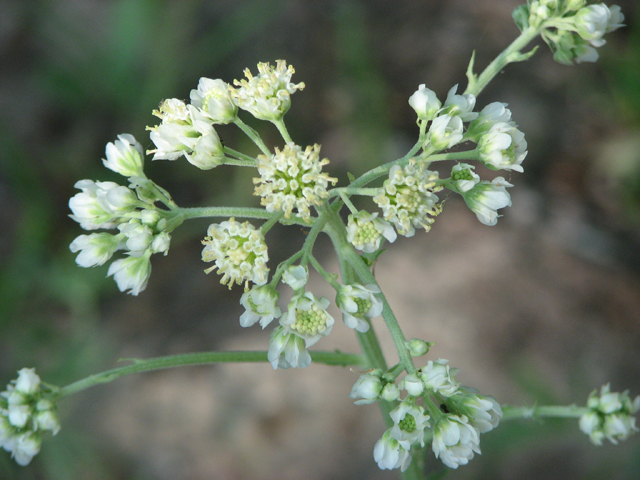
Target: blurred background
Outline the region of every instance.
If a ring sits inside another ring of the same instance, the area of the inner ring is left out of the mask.
[[[127,131],[151,148],[145,126],[158,123],[151,113],[163,98],[187,98],[200,77],[238,79],[259,62],[283,58],[297,69],[292,81],[307,83],[304,91],[296,93],[285,120],[298,145],[321,144],[332,174],[341,180],[403,155],[417,139],[416,117],[406,100],[423,82],[443,99],[452,85],[466,86],[464,72],[473,49],[479,71],[519,33],[510,18],[516,0],[387,1],[377,0],[222,0],[218,1],[86,0],[0,0],[0,383],[5,384],[23,367],[35,367],[43,380],[60,386],[116,365],[119,358],[155,356],[215,349],[267,349],[269,332],[238,327],[240,288],[228,291],[214,274],[205,276],[199,252],[210,219],[190,221],[175,232],[168,257],[154,256],[150,285],[137,298],[119,293],[106,268],[78,269],[68,245],[82,230],[69,217],[68,201],[79,179],[123,181],[101,165],[106,143]],[[607,36],[598,63],[569,67],[556,64],[545,45],[529,62],[509,66],[478,98],[478,108],[494,101],[507,102],[529,145],[524,174],[511,174],[513,205],[495,227],[482,226],[460,200],[451,196],[431,232],[395,242],[376,264],[376,273],[408,336],[437,342],[427,359],[443,357],[462,370],[457,379],[508,404],[584,404],[589,393],[609,381],[614,390],[640,394],[640,13],[636,0],[621,0],[627,27]],[[373,446],[384,430],[377,406],[355,406],[347,396],[358,375],[350,370],[314,365],[303,371],[273,371],[269,364],[192,368],[140,375],[88,390],[59,403],[62,432],[47,440],[29,468],[17,467],[7,454],[0,455],[0,479],[172,480],[229,479],[391,479],[398,473],[379,471],[372,457]],[[618,446],[593,447],[572,420],[514,421],[482,437],[483,454],[447,477],[457,479],[636,479],[640,477],[640,435]],[[204,173],[183,161],[147,163],[148,176],[170,191],[180,206],[256,205],[250,171],[223,167]],[[305,237],[297,228],[275,228],[268,238],[272,268],[298,248]],[[351,331],[339,325],[314,348],[358,351]],[[227,146],[251,154],[258,153],[233,127],[218,128]],[[243,116],[272,145],[282,144],[274,128]],[[337,272],[330,245],[320,240],[316,252]],[[438,479],[445,469],[430,454],[427,467]],[[394,356],[380,320],[377,329],[393,363]],[[314,291],[334,300],[332,291],[315,279]]]

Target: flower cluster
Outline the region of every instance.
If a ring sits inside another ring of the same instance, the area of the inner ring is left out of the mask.
[[[611,392],[609,383],[601,387],[600,394],[593,390],[587,401],[587,411],[580,417],[579,424],[581,430],[590,437],[591,442],[596,445],[601,445],[605,438],[614,444],[626,439],[633,433],[638,431],[633,415],[640,410],[640,395],[632,401],[627,391],[621,393],[617,392]]]
[[[254,194],[262,197],[261,202],[268,212],[284,211],[286,219],[290,218],[294,207],[298,212],[299,216],[306,221],[310,221],[310,207],[321,205],[324,199],[328,197],[327,187],[330,182],[335,184],[338,180],[321,171],[323,166],[329,163],[328,159],[319,160],[320,145],[309,146],[303,151],[301,147],[294,144],[286,144],[283,150],[275,149],[275,154],[269,156],[261,155],[257,156],[259,177],[254,179],[256,186]]]
[[[113,143],[109,143],[106,148],[106,158],[102,161],[106,167],[129,178],[129,187],[112,182],[102,182],[90,180],[81,180],[74,185],[82,191],[70,199],[69,206],[73,213],[71,217],[85,230],[116,229],[119,233],[115,234],[104,232],[78,236],[70,245],[70,251],[79,253],[76,259],[78,265],[86,268],[102,265],[111,259],[116,251],[124,250],[127,256],[114,261],[109,267],[108,276],[113,275],[120,290],[136,295],[146,287],[151,271],[150,256],[155,253],[167,254],[170,243],[170,232],[180,224],[181,218],[166,210],[160,210],[154,205],[157,200],[170,207],[174,205],[167,192],[144,176],[142,147],[131,135],[123,134]]]
[[[6,451],[11,452],[12,456],[19,465],[26,466],[40,450],[43,432],[50,431],[55,436],[60,428],[55,404],[47,398],[46,392],[41,383],[39,376],[35,373],[35,369],[23,368],[18,373],[18,378],[10,383],[5,391],[0,393],[0,444]]]
[[[208,229],[207,236],[202,242],[205,246],[202,252],[202,261],[207,262],[215,261],[215,265],[205,270],[206,274],[217,268],[219,274],[223,275],[220,283],[229,285],[245,283],[245,291],[250,290],[248,285],[250,281],[258,285],[264,285],[268,278],[269,270],[267,266],[268,257],[267,246],[260,230],[256,230],[254,226],[247,222],[238,224],[233,217],[219,224],[211,224]]]
[[[443,188],[436,183],[438,176],[437,172],[427,170],[424,163],[412,160],[404,168],[397,165],[390,168],[389,176],[374,199],[383,212],[384,219],[394,224],[399,234],[410,237],[415,234],[415,227],[423,228],[428,232],[435,218],[443,208],[437,203],[439,199],[435,193]]]
[[[379,249],[382,242],[383,238],[392,243],[396,240],[397,235],[390,223],[382,219],[378,218],[378,212],[371,214],[363,210],[348,216],[347,233],[347,240],[357,249],[367,253],[372,253]]]
[[[493,397],[480,395],[473,389],[461,386],[455,380],[456,369],[450,369],[447,360],[439,359],[412,373],[406,374],[395,387],[393,375],[376,369],[362,374],[354,386],[349,397],[356,399],[356,404],[368,404],[380,399],[393,402],[400,396],[400,390],[405,390],[408,396],[389,414],[395,424],[385,432],[374,447],[374,458],[382,470],[400,468],[403,472],[411,462],[411,448],[415,445],[425,446],[425,438],[432,437],[432,451],[447,467],[454,468],[466,464],[480,451],[480,434],[488,432],[497,426],[502,416],[502,409]],[[422,406],[417,403],[418,399],[424,400]],[[442,402],[439,409],[436,401]],[[428,428],[432,432],[427,435]]]
[[[295,71],[291,65],[287,66],[285,60],[276,60],[276,68],[267,63],[259,63],[257,67],[260,74],[254,77],[248,68],[244,72],[246,79],[234,80],[234,85],[240,88],[231,88],[230,92],[236,105],[240,108],[247,111],[258,119],[270,121],[279,120],[289,109],[291,104],[290,95],[304,88],[304,83],[295,84],[291,82],[291,77]]]
[[[541,36],[550,47],[554,54],[554,59],[560,63],[568,65],[584,62],[595,62],[599,56],[596,48],[600,47],[606,43],[602,36],[623,26],[624,17],[619,6],[615,5],[608,7],[605,3],[587,5],[587,0],[573,0],[565,2],[559,2],[555,0],[534,0],[514,10],[514,19],[521,31],[530,26],[542,28]]]

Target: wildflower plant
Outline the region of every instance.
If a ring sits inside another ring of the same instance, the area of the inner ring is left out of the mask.
[[[133,295],[141,295],[150,280],[153,254],[168,254],[172,231],[188,220],[203,217],[223,219],[204,232],[202,258],[230,289],[242,285],[240,326],[270,328],[268,344],[263,352],[206,352],[143,360],[86,378],[61,388],[42,383],[33,369],[23,369],[0,395],[0,445],[24,466],[40,451],[43,434],[58,432],[57,401],[92,386],[138,372],[177,366],[236,361],[270,362],[274,369],[305,368],[313,362],[352,367],[355,372],[352,392],[344,392],[359,405],[379,403],[387,428],[373,447],[373,457],[381,469],[400,469],[404,478],[425,478],[417,457],[424,457],[429,449],[446,466],[455,470],[481,453],[482,437],[508,418],[574,417],[594,444],[622,441],[637,430],[633,416],[640,408],[640,398],[610,391],[609,385],[591,394],[585,407],[568,406],[507,407],[456,380],[457,370],[441,357],[415,363],[435,345],[423,339],[407,340],[372,271],[372,263],[398,235],[413,237],[422,229],[428,232],[444,209],[442,191],[460,195],[482,224],[495,226],[503,209],[511,205],[512,173],[523,173],[528,145],[505,103],[494,102],[477,109],[478,96],[495,75],[508,64],[528,59],[537,50],[523,51],[539,34],[550,47],[556,60],[565,65],[596,60],[605,35],[621,26],[624,18],[619,8],[577,0],[530,0],[513,13],[521,34],[480,75],[474,72],[473,55],[467,71],[467,87],[452,86],[443,100],[422,83],[408,101],[417,116],[417,142],[403,157],[377,166],[342,187],[324,170],[330,160],[320,158],[320,145],[297,145],[289,134],[283,118],[291,106],[292,96],[305,87],[291,82],[293,67],[278,59],[275,66],[260,62],[256,76],[247,69],[243,80],[201,79],[187,103],[177,99],[164,100],[155,112],[161,123],[148,127],[153,147],[146,152],[154,160],[185,161],[204,171],[224,164],[253,169],[254,194],[260,198],[260,207],[179,207],[167,192],[144,174],[145,151],[134,137],[124,133],[106,147],[104,166],[125,178],[121,183],[85,179],[75,183],[80,192],[70,199],[71,218],[93,233],[78,236],[70,245],[79,267],[99,267],[111,261],[106,274],[113,276],[119,289]],[[336,291],[335,303],[346,326],[354,330],[361,347],[361,353],[307,350],[331,335],[336,320],[328,311],[331,301],[309,290],[308,277],[314,271]],[[302,249],[278,265],[269,265],[268,243],[271,228],[277,223],[309,229]],[[260,149],[255,157],[223,145],[215,127],[220,124],[234,124]],[[329,236],[339,261],[340,274],[327,272],[314,255],[314,245],[321,232]],[[240,119],[245,113],[274,125],[282,136],[282,143],[269,147],[255,131]],[[390,368],[382,352],[376,331],[386,329],[395,345],[399,362]],[[451,162],[450,176],[443,176],[433,169],[433,163]],[[484,179],[475,170],[478,163],[500,173]],[[356,208],[351,199],[358,196],[370,199],[369,208]],[[290,290],[289,304],[279,305],[281,291]]]

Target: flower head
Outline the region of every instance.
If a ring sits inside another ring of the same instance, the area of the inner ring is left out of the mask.
[[[123,221],[121,217],[135,208],[133,207],[139,202],[134,192],[128,188],[112,182],[95,182],[91,180],[80,180],[73,186],[83,191],[70,198],[69,206],[73,213],[70,217],[77,222],[86,230],[93,230],[101,228],[114,228]]]
[[[421,84],[418,89],[409,99],[409,104],[416,112],[420,120],[428,121],[434,118],[441,107],[441,103],[433,91],[425,87],[425,84]]]
[[[374,460],[377,462],[380,469],[393,469],[400,468],[403,473],[406,470],[411,462],[412,459],[410,451],[404,448],[397,439],[394,438],[391,434],[391,428],[383,434],[382,438],[377,441],[374,447]]]
[[[462,416],[447,414],[438,421],[434,427],[432,449],[436,457],[440,459],[445,465],[456,470],[459,465],[465,465],[474,457],[474,453],[480,453],[479,438],[479,434],[474,427],[470,425],[466,416]]]
[[[115,142],[107,144],[105,153],[107,158],[103,160],[104,166],[124,176],[135,176],[144,177],[143,168],[144,157],[142,147],[131,134],[121,134]]]
[[[495,428],[501,420],[503,414],[500,404],[491,396],[484,396],[476,393],[472,393],[473,389],[462,387],[460,390],[460,394],[445,398],[445,402],[449,411],[458,415],[467,417],[469,424],[475,428],[480,433],[485,433]]]
[[[306,348],[306,344],[305,339],[289,331],[282,326],[278,326],[271,334],[270,343],[268,353],[268,359],[274,369],[305,368],[311,364],[311,357]]]
[[[476,101],[474,94],[456,94],[458,85],[456,85],[449,90],[447,98],[443,107],[441,113],[451,116],[457,116],[464,122],[472,121],[479,115],[473,111]]]
[[[108,233],[95,233],[88,235],[79,235],[70,245],[70,249],[72,253],[80,252],[76,258],[76,263],[80,266],[85,268],[102,265],[111,258],[117,249],[122,248],[121,239],[117,236],[112,235]]]
[[[281,309],[276,305],[279,295],[277,291],[268,285],[263,285],[253,287],[242,295],[240,302],[246,311],[240,316],[240,323],[242,327],[248,327],[253,325],[258,321],[263,329],[274,319],[280,317]]]
[[[371,253],[379,249],[383,238],[392,243],[396,240],[397,234],[389,222],[378,218],[378,212],[371,214],[363,210],[348,216],[347,235],[347,240],[357,249],[367,253]]]
[[[445,397],[449,397],[458,393],[459,383],[455,381],[455,376],[457,369],[451,370],[446,359],[438,359],[434,361],[429,360],[426,366],[422,367],[419,371],[419,376],[423,381],[425,388],[429,389]]]
[[[501,169],[522,172],[523,170],[521,164],[527,154],[527,143],[522,132],[512,123],[499,122],[492,125],[488,132],[481,137],[478,143],[478,150],[481,161],[489,168],[493,170]]]
[[[451,171],[451,179],[456,190],[457,191],[462,194],[472,189],[480,182],[480,178],[474,171],[475,167],[469,164],[461,163],[454,166]]]
[[[230,92],[229,85],[225,82],[219,79],[211,79],[203,77],[199,79],[198,88],[190,91],[191,105],[205,112],[211,119],[214,124],[227,124],[233,122],[237,117],[237,107],[232,98]]]
[[[282,282],[290,286],[295,291],[302,289],[307,283],[309,276],[308,267],[305,265],[290,265],[283,273],[282,278]]]
[[[490,182],[484,181],[479,182],[474,188],[464,193],[463,197],[467,205],[476,215],[479,221],[488,226],[495,226],[499,217],[497,210],[511,205],[511,198],[506,188],[514,186],[501,177],[497,177]]]
[[[463,119],[459,116],[454,116],[447,114],[441,114],[433,120],[429,129],[429,144],[437,150],[443,150],[451,147],[459,143],[463,137]]]
[[[587,411],[580,418],[579,425],[581,430],[590,437],[591,442],[600,446],[605,438],[616,445],[618,441],[626,440],[630,435],[638,430],[633,415],[640,410],[640,395],[632,401],[627,391],[621,393],[617,392],[611,392],[609,384],[602,386],[599,396],[595,390],[590,394],[587,404]]]
[[[380,288],[373,284],[364,286],[357,283],[352,285],[342,285],[337,295],[336,303],[343,313],[343,320],[347,327],[351,328],[363,333],[369,330],[369,324],[363,317],[375,318],[380,315],[383,307],[382,301],[375,296],[376,293],[380,293]]]
[[[412,401],[405,400],[398,405],[395,409],[390,412],[390,416],[394,422],[394,426],[390,429],[390,435],[397,440],[404,449],[409,450],[411,446],[418,443],[424,448],[424,439],[425,429],[430,426],[428,421],[430,417],[425,414],[423,407],[417,405]]]
[[[335,184],[337,180],[321,172],[322,166],[329,163],[328,159],[319,160],[320,145],[309,146],[303,151],[300,147],[294,144],[287,144],[282,151],[275,149],[275,154],[268,157],[263,155],[257,156],[260,178],[253,179],[256,185],[254,194],[262,197],[261,204],[265,206],[268,212],[285,211],[285,218],[290,218],[294,207],[305,221],[310,221],[310,206],[315,205],[321,205],[323,200],[329,196],[327,189],[329,182]]]
[[[360,376],[354,385],[349,396],[350,398],[357,399],[354,403],[357,404],[369,404],[373,403],[379,399],[381,392],[384,387],[385,383],[382,379],[382,371],[379,369],[373,369],[369,371],[360,375]]]
[[[136,296],[146,288],[151,272],[151,264],[150,259],[151,251],[147,250],[140,256],[135,256],[131,255],[125,258],[114,261],[109,267],[107,276],[113,276],[121,293],[127,291],[132,295]]]
[[[428,231],[436,216],[441,212],[441,205],[437,205],[438,199],[434,192],[443,189],[435,183],[438,178],[438,173],[426,170],[425,165],[412,160],[403,168],[398,165],[392,166],[389,172],[389,177],[384,183],[374,200],[382,210],[385,219],[395,224],[398,233],[410,237],[415,234],[415,227],[421,227]]]
[[[290,81],[295,70],[292,65],[287,66],[285,60],[276,60],[276,68],[267,63],[258,63],[259,74],[254,77],[248,68],[244,70],[246,80],[234,80],[234,85],[240,88],[230,90],[233,99],[238,107],[249,112],[258,119],[271,121],[280,119],[288,110],[291,104],[290,95],[304,88],[304,83],[295,84]]]
[[[280,323],[289,332],[294,333],[305,340],[307,346],[311,346],[317,342],[322,336],[327,336],[331,331],[334,321],[333,317],[325,310],[330,303],[325,297],[318,299],[310,292],[304,293],[293,297],[288,306],[288,310],[284,313],[280,319]]]
[[[219,274],[223,275],[221,282],[231,288],[234,283],[238,284],[245,283],[245,292],[249,289],[249,281],[259,285],[265,284],[268,278],[269,270],[267,266],[268,256],[267,247],[261,232],[248,222],[237,223],[233,217],[219,224],[211,224],[207,232],[208,236],[202,242],[205,246],[202,252],[202,260],[206,262],[215,261],[215,265],[205,270],[206,274],[217,268]]]

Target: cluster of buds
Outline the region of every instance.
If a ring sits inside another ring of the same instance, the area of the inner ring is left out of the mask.
[[[621,393],[617,392],[610,392],[610,386],[607,384],[601,387],[600,395],[594,390],[590,395],[587,402],[587,410],[580,418],[579,425],[581,430],[590,437],[591,442],[596,445],[601,445],[605,438],[614,444],[626,439],[638,429],[635,424],[635,419],[632,415],[640,410],[640,395],[632,401],[627,391]]]
[[[170,208],[175,207],[168,193],[145,176],[143,172],[143,154],[141,145],[131,135],[123,134],[113,143],[109,143],[106,148],[106,158],[102,161],[106,167],[128,178],[129,187],[112,182],[81,180],[74,185],[82,191],[70,199],[69,206],[73,213],[71,217],[85,230],[109,229],[119,231],[115,234],[104,232],[78,236],[70,245],[70,251],[79,253],[76,259],[78,265],[86,268],[102,265],[111,259],[115,252],[121,250],[125,251],[126,257],[114,261],[109,267],[108,276],[113,276],[120,290],[136,295],[146,287],[151,271],[150,256],[155,253],[167,254],[170,243],[170,232],[180,224],[182,219],[171,211],[157,208],[155,202],[160,201]]]
[[[522,30],[529,27],[542,28],[541,36],[550,47],[554,55],[554,59],[560,63],[568,65],[584,62],[595,62],[599,56],[595,49],[605,44],[604,35],[623,26],[624,17],[619,6],[615,5],[608,7],[605,3],[587,5],[587,0],[571,0],[567,1],[549,0],[530,0],[528,4],[517,8],[513,15],[517,25]]]
[[[432,438],[432,451],[447,467],[454,468],[466,464],[480,451],[480,434],[488,432],[497,426],[502,416],[502,409],[493,397],[480,395],[473,389],[462,387],[455,381],[456,369],[450,369],[447,360],[428,361],[426,366],[402,378],[396,387],[394,375],[376,369],[362,374],[354,386],[349,396],[356,399],[356,404],[372,403],[378,400],[396,401],[403,390],[407,395],[389,414],[395,424],[383,434],[374,447],[374,458],[381,469],[406,469],[411,461],[411,448],[417,444],[424,448],[426,438]]]
[[[10,453],[18,464],[24,466],[29,464],[33,458],[40,450],[43,432],[49,431],[55,436],[60,429],[55,403],[48,398],[49,393],[41,384],[39,376],[35,373],[35,369],[23,368],[18,373],[18,378],[10,383],[5,391],[0,393],[0,446]]]
[[[278,320],[278,325],[271,334],[268,358],[274,369],[303,368],[311,364],[311,358],[307,348],[318,342],[321,338],[330,334],[335,320],[328,312],[329,300],[323,297],[319,298],[305,289],[308,279],[308,268],[301,265],[287,267],[282,276],[282,282],[292,288],[294,295],[283,312],[277,305],[280,295],[272,285],[258,285],[243,293],[240,302],[245,309],[239,320],[242,327],[248,327],[258,323],[264,328],[274,320]],[[360,332],[366,332],[369,328],[368,319],[379,316],[382,311],[382,301],[375,295],[381,291],[374,285],[338,285],[336,303],[341,311],[345,325]]]

